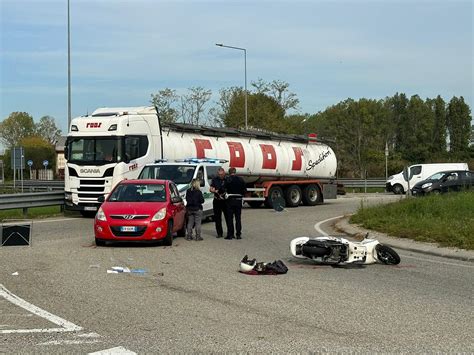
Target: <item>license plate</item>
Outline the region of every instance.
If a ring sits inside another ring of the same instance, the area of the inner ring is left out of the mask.
[[[133,226],[122,226],[121,228],[120,226],[120,231],[123,232],[135,232],[137,231],[137,227]]]
[[[97,211],[97,207],[93,206],[85,206],[84,209],[86,211]]]

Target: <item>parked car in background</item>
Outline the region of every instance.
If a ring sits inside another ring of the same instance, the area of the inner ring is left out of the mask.
[[[456,170],[451,170],[449,171],[439,172],[429,177],[429,178],[418,183],[411,189],[412,195],[417,196],[428,194],[436,194],[454,191],[459,191],[467,189],[474,188],[474,171]]]
[[[102,196],[99,200],[103,202],[96,215],[94,225],[95,239],[96,245],[101,246],[105,245],[107,241],[161,241],[166,245],[172,245],[174,233],[184,237],[185,229],[185,206],[176,186],[172,181],[164,180],[123,180],[114,188],[105,201]]]
[[[431,164],[418,164],[408,167],[410,177],[410,189],[415,186],[418,182],[428,179],[432,175],[439,172],[451,170],[469,170],[468,163],[433,163]],[[389,177],[386,183],[386,192],[392,192],[396,194],[402,194],[408,191],[408,182],[404,180],[403,172],[398,173]]]

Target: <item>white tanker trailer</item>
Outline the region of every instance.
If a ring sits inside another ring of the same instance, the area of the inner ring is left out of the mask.
[[[267,205],[271,206],[273,198],[280,196],[284,197],[288,206],[297,206],[302,203],[312,205],[323,202],[323,198],[335,198],[337,188],[334,182],[337,165],[335,154],[328,145],[303,136],[271,134],[266,132],[207,127],[182,124],[161,125],[155,107],[131,107],[129,108],[99,108],[90,115],[76,118],[72,120],[65,148],[65,157],[67,161],[65,172],[65,208],[69,210],[77,210],[86,215],[94,214],[99,205],[98,197],[109,193],[115,184],[125,178],[132,179],[137,178],[139,173],[145,165],[162,159],[175,160],[190,158],[200,159],[211,158],[220,160],[224,169],[235,166],[238,175],[242,176],[250,187],[260,188]],[[257,200],[250,200],[250,205],[262,204]]]

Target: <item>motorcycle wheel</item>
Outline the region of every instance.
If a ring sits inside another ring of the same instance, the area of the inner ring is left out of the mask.
[[[395,265],[399,264],[401,260],[399,256],[396,251],[386,245],[378,244],[376,247],[377,256],[380,262],[387,265]]]

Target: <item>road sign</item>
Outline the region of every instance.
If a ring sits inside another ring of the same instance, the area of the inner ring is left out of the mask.
[[[47,167],[49,163],[48,160],[44,160],[43,162],[43,166],[46,167]]]
[[[25,165],[24,156],[24,151],[23,147],[13,147],[11,153],[11,168],[14,169],[23,169],[25,168],[24,163]]]
[[[27,163],[28,166],[31,167],[33,166],[33,161],[32,160],[28,160]]]

